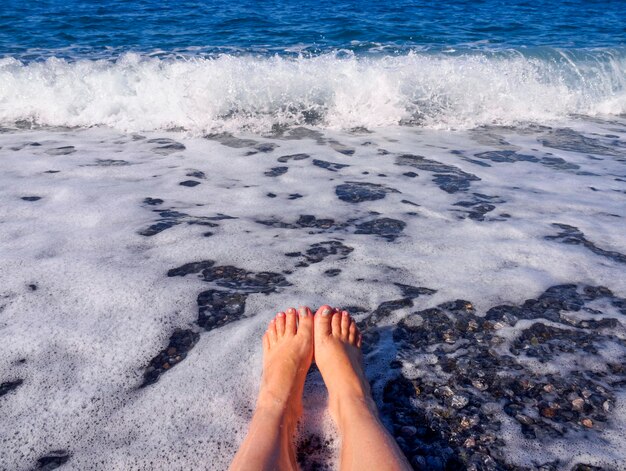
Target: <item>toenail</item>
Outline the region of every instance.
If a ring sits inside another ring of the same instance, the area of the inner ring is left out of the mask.
[[[331,309],[327,308],[325,308],[322,313],[323,316],[327,316],[331,314]]]
[[[287,312],[290,314],[296,313],[295,312],[295,310],[293,308],[289,308]]]
[[[299,307],[299,312],[302,317],[303,315],[303,317],[307,315],[307,313],[306,308],[302,307],[300,309]]]
[[[282,317],[286,315],[282,312],[281,312],[276,315],[280,317]]]

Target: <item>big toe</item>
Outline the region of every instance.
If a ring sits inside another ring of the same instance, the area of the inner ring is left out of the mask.
[[[315,315],[314,326],[314,332],[316,337],[328,337],[331,333],[331,323],[333,311],[331,307],[327,305],[322,305],[317,311]]]

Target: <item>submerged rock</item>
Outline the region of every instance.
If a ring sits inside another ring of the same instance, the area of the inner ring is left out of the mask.
[[[406,223],[402,221],[390,218],[380,218],[355,225],[356,229],[355,234],[370,234],[377,235],[391,242],[395,240],[406,227]]]
[[[335,192],[338,198],[343,201],[351,203],[359,203],[365,201],[373,201],[385,198],[388,193],[399,193],[398,190],[382,185],[378,184],[363,182],[347,182],[347,183],[336,186]]]
[[[68,451],[64,450],[56,450],[50,452],[46,455],[42,457],[37,460],[37,470],[50,471],[58,468],[64,464],[70,459],[71,455]]]
[[[535,299],[529,299],[520,305],[493,306],[484,317],[477,316],[471,302],[459,299],[408,315],[393,328],[393,338],[399,353],[394,361],[413,363],[431,356],[429,373],[416,378],[405,376],[401,371],[385,385],[382,397],[382,414],[391,424],[399,445],[414,465],[444,469],[489,469],[518,470],[508,460],[501,434],[500,412],[510,416],[518,425],[518,433],[527,440],[545,443],[569,433],[598,433],[611,422],[610,405],[626,386],[626,370],[623,352],[617,361],[601,352],[610,345],[618,345],[624,351],[626,344],[623,334],[625,327],[617,317],[626,307],[626,300],[616,297],[606,287],[565,284],[551,287]],[[578,363],[573,371],[563,370],[560,363],[562,355],[582,354],[597,366],[590,368]],[[515,326],[522,318],[536,321],[517,330],[508,348],[503,348],[505,339],[498,335],[499,326]],[[566,316],[571,311],[600,315],[610,328]],[[528,357],[553,365],[542,372],[530,367]],[[368,333],[376,329],[377,320],[374,316],[367,323]],[[600,299],[605,313],[590,307]],[[390,308],[409,306],[405,302],[389,303]],[[547,468],[543,465],[537,469],[560,469],[557,465]],[[415,434],[406,427],[415,427]],[[548,373],[555,368],[559,373]]]
[[[553,226],[562,230],[556,235],[545,236],[545,239],[550,240],[555,240],[570,245],[581,245],[590,250],[594,253],[611,259],[612,260],[621,263],[626,263],[626,255],[616,251],[606,250],[598,247],[586,238],[583,232],[576,227],[565,224],[554,223]]]
[[[448,193],[454,193],[468,190],[472,181],[477,181],[481,180],[475,175],[463,171],[457,167],[449,165],[417,155],[408,154],[404,154],[397,157],[395,163],[401,166],[411,166],[424,171],[432,172],[434,177],[433,180],[437,186]]]
[[[144,379],[139,388],[145,387],[158,381],[160,375],[185,359],[188,353],[195,345],[199,339],[199,334],[191,330],[185,329],[176,329],[170,337],[168,345],[156,356],[150,362],[144,373]]]
[[[8,381],[1,383],[0,384],[0,397],[1,397],[16,389],[21,385],[23,384],[23,380],[22,379],[18,379],[16,380]]]

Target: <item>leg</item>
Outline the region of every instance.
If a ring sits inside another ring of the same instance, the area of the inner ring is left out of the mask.
[[[376,406],[371,396],[369,385],[361,365],[361,336],[355,323],[346,311],[340,312],[327,306],[322,306],[315,315],[314,328],[315,360],[329,391],[329,409],[342,437],[342,449],[340,459],[340,467],[341,471],[376,470],[411,470],[410,466],[395,442],[378,419]]]
[[[255,412],[247,435],[231,465],[230,470],[269,470],[286,470],[293,471],[297,469],[295,450],[292,441],[298,419],[302,412],[302,396],[306,375],[312,361],[313,351],[313,317],[309,308],[300,308],[298,316],[294,308],[289,308],[286,313],[280,313],[271,321],[263,339],[263,376]]]

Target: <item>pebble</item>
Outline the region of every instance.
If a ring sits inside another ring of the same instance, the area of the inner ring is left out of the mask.
[[[456,409],[460,409],[464,407],[469,403],[469,399],[466,396],[462,395],[455,395],[451,397],[450,405]]]

